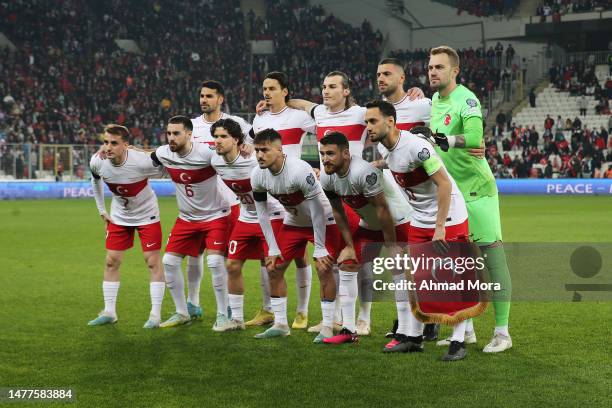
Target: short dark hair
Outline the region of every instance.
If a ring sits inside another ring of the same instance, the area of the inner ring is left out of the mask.
[[[109,124],[104,127],[104,132],[116,136],[120,136],[123,142],[128,142],[129,144],[130,135],[129,130],[124,126],[117,124]]]
[[[347,137],[342,133],[338,131],[333,131],[326,134],[320,141],[320,145],[327,145],[332,144],[337,145],[340,149],[349,148],[349,143]]]
[[[242,131],[240,124],[232,119],[229,118],[225,119],[221,119],[215,122],[212,126],[210,130],[212,136],[214,136],[216,129],[221,128],[225,129],[232,138],[236,139],[239,145],[244,142],[244,135]]]
[[[277,81],[282,89],[287,89],[288,93],[285,97],[285,102],[288,102],[290,98],[289,82],[286,74],[282,72],[278,71],[272,71],[267,74],[264,79],[272,79]]]
[[[191,119],[185,116],[181,115],[178,115],[173,117],[168,120],[168,124],[182,124],[185,129],[191,131],[193,130],[193,125]]]
[[[225,96],[224,89],[223,85],[219,82],[214,80],[206,80],[202,82],[201,88],[207,87],[206,88],[217,90],[216,91],[220,96]]]
[[[386,117],[393,117],[395,123],[397,119],[396,111],[393,105],[389,102],[378,99],[369,102],[364,106],[368,109],[373,108],[378,108],[382,114]]]
[[[258,144],[271,143],[277,141],[282,141],[281,135],[274,129],[269,128],[261,131],[256,134],[254,138],[254,144]]]
[[[389,64],[395,65],[399,67],[403,70],[404,70],[404,67],[403,62],[396,58],[385,58],[379,62],[378,65]]]

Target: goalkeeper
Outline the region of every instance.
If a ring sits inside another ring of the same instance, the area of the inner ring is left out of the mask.
[[[432,98],[430,126],[441,157],[448,171],[456,182],[466,201],[470,235],[479,246],[486,260],[486,264],[493,282],[500,283],[502,289],[493,293],[493,302],[495,317],[495,328],[493,338],[484,348],[483,352],[494,353],[501,352],[512,347],[512,341],[508,330],[511,290],[511,280],[502,243],[502,237],[497,187],[495,179],[486,160],[469,155],[467,149],[480,147],[483,140],[483,120],[479,101],[469,89],[462,85],[457,85],[456,79],[459,72],[459,57],[455,50],[445,45],[431,49],[428,70],[431,88],[437,91]],[[472,323],[468,322],[466,333],[466,342],[476,342]],[[448,344],[443,340],[437,343],[442,346]]]

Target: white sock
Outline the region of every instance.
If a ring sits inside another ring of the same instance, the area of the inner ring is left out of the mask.
[[[335,304],[340,302],[331,301],[327,301],[321,300],[322,320],[322,325],[333,329]]]
[[[302,268],[296,268],[296,279],[297,305],[297,312],[308,313],[308,308],[310,295],[311,291],[312,275],[312,269],[310,265]]]
[[[396,333],[405,335],[410,336],[411,327],[410,323],[410,314],[411,316],[410,308],[408,300],[408,293],[406,289],[396,289],[395,292],[396,305],[398,322],[398,327]],[[405,279],[405,274],[399,274],[397,275],[393,275],[393,280],[396,285],[396,288],[399,287],[398,285],[402,284]]]
[[[466,322],[465,320],[453,326],[453,332],[451,337],[451,341],[456,341],[463,342],[465,337],[465,332]]]
[[[225,264],[225,258],[221,255],[214,254],[212,255],[207,255],[207,264],[211,272],[212,284],[215,296],[217,308],[217,313],[219,313],[227,316],[228,290],[228,276]]]
[[[339,274],[340,278],[339,291],[339,297],[336,302],[341,304],[343,320],[343,326],[352,332],[356,332],[355,317],[355,307],[358,290],[358,285],[357,272],[350,272],[340,271]]]
[[[362,320],[370,324],[370,315],[372,303],[372,263],[367,263],[362,266],[361,272],[360,270],[359,275],[359,286],[358,284],[360,302],[358,320]]]
[[[200,306],[200,287],[203,276],[203,254],[201,254],[197,257],[187,256],[187,263],[188,292],[187,298],[189,302],[195,306]]]
[[[268,311],[272,310],[271,306],[271,302],[270,289],[268,272],[266,266],[260,266],[260,282],[262,293],[262,306],[263,310]]]
[[[156,318],[160,318],[161,314],[161,308],[164,295],[165,291],[165,282],[150,282],[150,289],[151,305],[152,305],[150,314]]]
[[[112,316],[116,316],[116,303],[120,282],[103,281],[103,286],[102,284],[103,292],[104,303],[105,305],[104,312]]]
[[[274,325],[281,325],[288,326],[287,315],[287,297],[271,297],[271,304],[274,315]]]
[[[162,261],[165,275],[166,285],[170,292],[176,308],[176,313],[186,316],[190,315],[188,314],[184,290],[184,277],[181,268],[182,258],[177,256],[166,253],[163,257]]]
[[[474,333],[474,330],[473,319],[467,319],[466,322],[466,328],[465,330],[466,334],[469,333]]]
[[[342,310],[340,302],[335,302],[334,309],[333,320],[334,318],[333,323],[341,323],[343,319],[342,318]],[[336,298],[338,297],[340,280],[339,274],[339,270],[337,265],[334,265],[333,269],[333,273],[335,282],[336,292]]]
[[[508,328],[508,325],[504,325],[506,326],[496,326],[494,330],[494,334],[501,334],[507,337],[511,337],[510,336]]]
[[[228,296],[229,300],[229,304],[232,312],[232,319],[238,321],[243,322],[244,320],[243,304],[244,300],[244,295],[229,294]]]

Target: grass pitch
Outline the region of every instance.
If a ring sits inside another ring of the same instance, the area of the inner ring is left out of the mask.
[[[119,322],[111,326],[91,328],[85,325],[103,307],[101,285],[104,254],[104,226],[97,215],[93,200],[0,202],[2,269],[0,273],[0,388],[74,388],[77,405],[86,407],[333,406],[415,406],[419,407],[500,406],[609,406],[612,396],[612,369],[610,353],[612,302],[516,302],[511,309],[511,330],[515,348],[499,355],[486,355],[480,351],[491,336],[493,325],[492,307],[475,321],[478,346],[468,346],[468,359],[450,364],[437,361],[445,350],[428,343],[423,354],[383,355],[384,335],[396,313],[393,303],[373,304],[371,336],[354,345],[331,346],[310,344],[314,335],[293,330],[291,337],[266,341],[252,339],[258,328],[236,333],[215,333],[211,331],[215,309],[209,271],[204,274],[201,297],[205,319],[182,328],[146,331],[141,328],[149,313],[148,276],[138,244],[125,257],[117,306]],[[505,241],[562,242],[610,242],[612,199],[603,197],[537,197],[505,196],[500,198]],[[245,272],[245,317],[249,320],[261,304],[256,262],[249,262]],[[165,237],[177,213],[173,197],[160,200]],[[317,281],[314,277],[309,319],[315,323],[320,319]],[[295,291],[293,267],[287,273],[289,292],[289,320],[294,319]],[[174,307],[167,291],[162,314],[168,318]]]

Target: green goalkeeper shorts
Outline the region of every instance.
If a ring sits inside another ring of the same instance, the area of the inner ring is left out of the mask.
[[[485,196],[472,201],[466,202],[467,210],[468,214],[469,230],[473,240],[478,244],[489,244],[502,240],[502,236],[498,195],[493,196]]]

